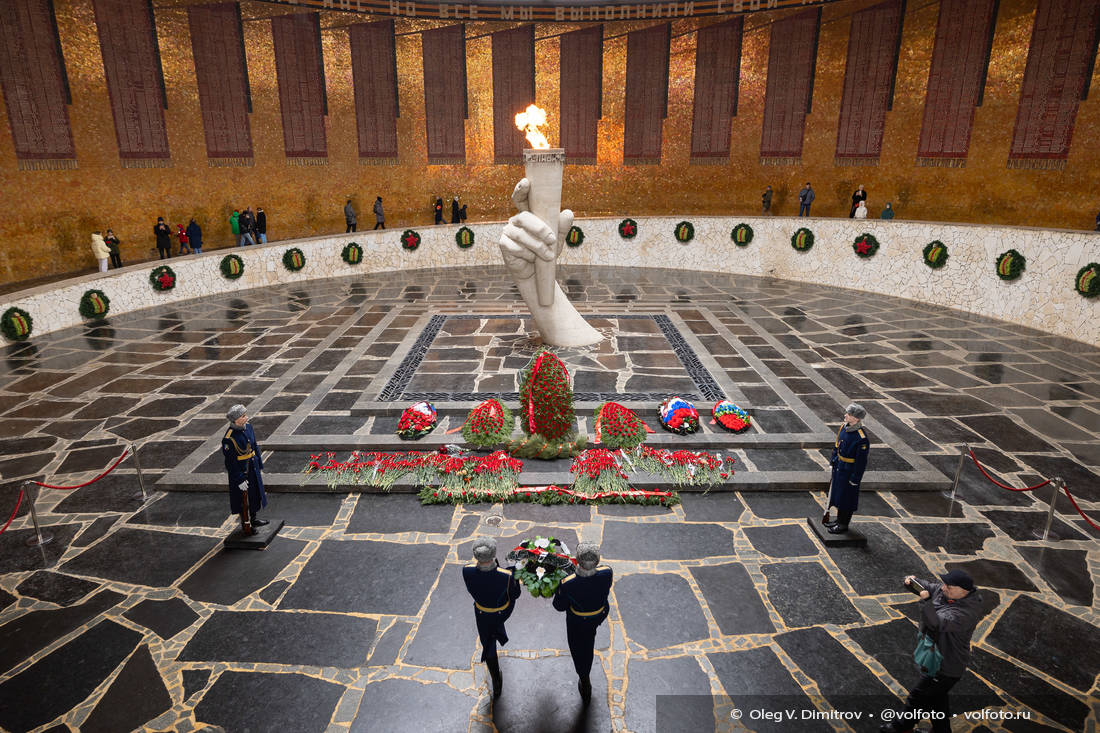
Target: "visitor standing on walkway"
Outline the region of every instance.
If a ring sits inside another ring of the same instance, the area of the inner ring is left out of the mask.
[[[768,185],[762,195],[762,216],[766,216],[771,215],[771,208],[773,196],[772,186]]]
[[[437,197],[433,206],[434,214],[434,224],[437,225],[443,223],[443,203],[441,197]]]
[[[201,254],[202,250],[202,232],[201,228],[193,216],[189,222],[186,232],[189,240],[191,249],[194,254]]]
[[[154,232],[156,243],[156,247],[159,253],[161,259],[171,258],[171,236],[169,228],[162,217],[158,217],[156,225],[154,227]]]
[[[241,246],[239,235],[240,235],[239,220],[240,214],[239,210],[235,210],[229,218],[232,233],[234,237],[234,242],[236,242],[237,246]]]
[[[868,211],[864,201],[860,201],[857,206],[854,213],[854,219],[866,219],[868,215]]]
[[[262,244],[266,244],[267,240],[266,232],[267,230],[267,219],[263,207],[257,207],[257,212],[255,216],[255,230],[257,243]]]
[[[344,209],[344,213],[346,225],[346,233],[351,233],[356,231],[357,222],[356,213],[350,198],[348,198]]]
[[[921,668],[921,678],[910,691],[903,711],[895,721],[880,726],[880,733],[906,733],[913,730],[917,722],[931,712],[932,733],[951,733],[951,720],[948,693],[964,674],[971,657],[970,643],[976,626],[982,615],[982,599],[971,576],[965,571],[956,569],[940,576],[942,584],[907,576],[903,583],[919,593],[920,622],[918,631],[930,637],[942,658],[938,669]]]
[[[856,212],[860,204],[866,201],[867,194],[862,183],[852,195],[852,203],[849,218],[856,218]]]
[[[807,182],[799,194],[800,209],[799,213],[799,217],[810,216],[810,208],[815,198],[815,194],[813,190],[810,182]]]
[[[178,255],[182,255],[190,253],[189,238],[183,224],[177,224],[177,235],[179,246]]]
[[[600,566],[600,548],[592,543],[583,542],[578,544],[576,557],[577,563],[575,572],[562,580],[555,593],[553,603],[555,609],[566,613],[567,639],[578,680],[578,689],[581,697],[586,706],[590,701],[592,691],[590,673],[593,662],[595,638],[598,628],[608,616],[609,610],[608,599],[613,580],[613,570],[608,566]]]
[[[461,217],[461,213],[459,203],[459,196],[453,196],[451,204],[451,223],[456,224],[460,223]]]
[[[256,244],[253,234],[255,226],[255,219],[250,207],[239,214],[239,227],[240,237],[239,246],[244,246]]]
[[[243,405],[237,403],[228,410],[227,417],[230,424],[222,439],[221,447],[228,476],[231,513],[240,515],[244,534],[249,535],[254,534],[254,527],[267,525],[269,521],[257,518],[257,512],[268,504],[262,478],[263,461],[253,428]]]
[[[376,217],[376,223],[374,230],[385,228],[385,218],[383,206],[383,201],[381,196],[378,196],[373,206],[373,212]]]
[[[887,202],[883,210],[880,214],[880,219],[891,220],[894,218],[894,211],[891,202]]]
[[[832,469],[830,491],[824,524],[830,534],[841,534],[846,533],[852,516],[857,509],[861,483],[867,464],[869,452],[869,440],[861,422],[866,416],[866,410],[855,402],[846,407],[842,425],[838,432],[830,462]],[[836,507],[838,518],[834,521],[828,521],[828,507]]]
[[[481,660],[486,663],[492,683],[494,697],[499,697],[502,690],[502,676],[500,670],[497,649],[498,641],[502,646],[508,642],[505,623],[512,613],[520,593],[519,581],[514,576],[514,568],[501,568],[496,557],[497,549],[495,539],[480,537],[474,540],[472,550],[474,562],[465,566],[462,572],[466,587],[473,599],[476,626],[483,650]]]
[[[115,235],[111,229],[107,229],[104,241],[109,250],[110,254],[111,265],[115,268],[122,268],[122,263],[120,253],[120,239]]]
[[[100,231],[94,231],[91,236],[91,246],[93,255],[97,261],[99,270],[102,273],[108,271],[108,260],[110,256],[110,250],[106,244]]]

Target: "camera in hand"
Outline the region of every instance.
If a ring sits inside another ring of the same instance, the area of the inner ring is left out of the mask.
[[[907,583],[905,585],[908,590],[914,594],[919,596],[922,592],[926,590],[915,578]]]

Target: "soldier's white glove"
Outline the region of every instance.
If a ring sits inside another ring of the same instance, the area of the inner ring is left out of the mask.
[[[248,490],[248,485],[247,481],[244,481],[240,483],[239,488],[240,491],[245,492]]]

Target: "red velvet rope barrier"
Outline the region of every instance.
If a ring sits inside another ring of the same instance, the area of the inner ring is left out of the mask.
[[[110,473],[127,457],[129,451],[127,448],[117,460],[108,468],[104,472],[92,479],[84,483],[72,486],[64,486],[52,485],[36,481],[31,482],[39,486],[45,488],[61,490],[72,490],[84,487],[96,482]]]
[[[1067,497],[1075,509],[1086,522],[1093,528],[1100,531],[1100,526],[1093,522],[1080,508],[1075,500],[1070,493],[1067,487],[1063,484],[1062,488]]]
[[[9,518],[2,528],[0,528],[0,534],[7,530],[7,529],[15,518],[17,514],[25,492],[21,489],[15,506]]]
[[[1032,491],[1052,483],[1049,479],[1041,483],[1034,486],[1022,488],[1016,488],[1008,486],[998,481],[991,476],[986,471],[982,466],[974,454],[971,448],[968,453],[981,473],[989,480],[997,486],[1006,490],[1017,492],[1023,492]]]

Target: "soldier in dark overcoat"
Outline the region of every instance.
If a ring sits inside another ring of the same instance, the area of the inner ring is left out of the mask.
[[[255,527],[267,525],[269,521],[257,518],[257,512],[268,504],[261,473],[263,466],[261,452],[244,406],[237,403],[230,408],[227,415],[230,424],[221,441],[221,447],[228,476],[231,513],[240,514],[245,534],[253,534]]]
[[[861,481],[866,468],[869,452],[869,440],[861,422],[866,416],[866,410],[855,402],[846,407],[843,424],[837,434],[831,459],[832,473],[828,506],[837,508],[837,520],[824,522],[828,532],[834,534],[842,534],[848,531],[848,526],[852,516],[857,509]]]
[[[576,571],[562,580],[555,593],[553,603],[555,609],[566,613],[567,639],[576,672],[579,678],[578,689],[584,703],[588,704],[591,698],[590,672],[593,663],[595,638],[598,628],[608,616],[609,608],[608,599],[613,580],[613,571],[608,565],[599,566],[600,558],[599,546],[583,542],[578,544]]]
[[[501,568],[496,557],[497,549],[495,539],[480,537],[474,541],[472,550],[474,561],[463,568],[463,580],[474,601],[475,622],[483,650],[481,659],[486,663],[493,685],[494,697],[499,697],[502,689],[502,680],[497,651],[497,643],[504,645],[508,640],[505,623],[512,613],[520,593],[519,580],[514,577],[513,568]]]

